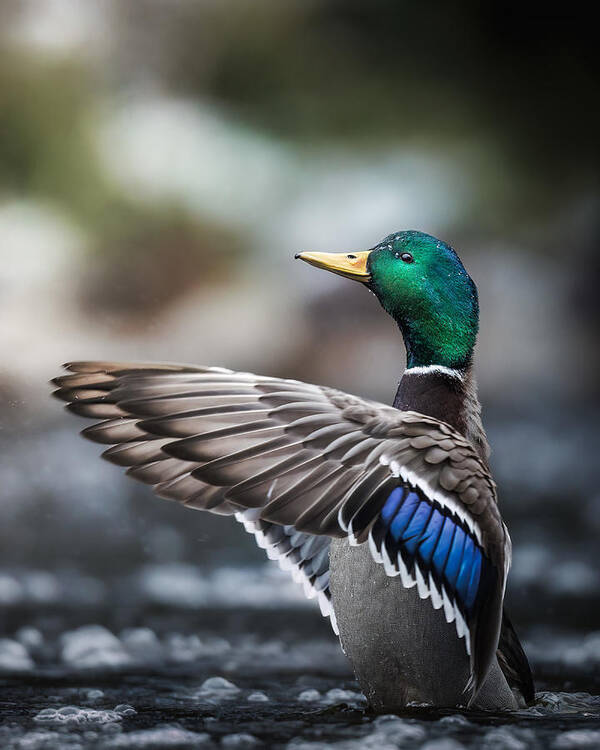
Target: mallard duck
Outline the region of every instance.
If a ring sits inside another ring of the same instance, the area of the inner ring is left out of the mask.
[[[110,446],[102,455],[154,489],[154,493],[193,508],[234,516],[267,552],[301,581],[329,618],[371,707],[378,712],[398,711],[412,703],[510,710],[534,698],[529,664],[502,606],[511,558],[511,541],[497,504],[497,491],[488,466],[488,450],[472,368],[479,314],[477,289],[455,251],[447,244],[422,232],[402,231],[390,235],[370,250],[352,253],[299,253],[298,259],[364,284],[399,325],[408,358],[392,407],[326,387],[214,367],[106,362],[74,362],[65,366],[69,373],[55,379],[56,395],[76,414],[98,421],[83,431],[86,438]]]

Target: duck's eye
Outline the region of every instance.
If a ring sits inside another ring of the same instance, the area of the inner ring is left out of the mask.
[[[405,252],[400,255],[400,258],[403,262],[407,263],[411,263],[415,260],[414,259],[411,253]]]

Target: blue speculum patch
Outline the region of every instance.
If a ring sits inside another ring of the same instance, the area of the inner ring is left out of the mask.
[[[437,583],[442,584],[468,617],[474,609],[484,566],[489,564],[476,540],[469,530],[450,512],[430,500],[417,490],[398,487],[391,492],[382,509],[377,524],[377,537],[381,538],[390,552],[401,552],[404,560],[411,564],[417,560],[424,574],[430,572]],[[390,554],[391,560],[395,559],[396,554]]]

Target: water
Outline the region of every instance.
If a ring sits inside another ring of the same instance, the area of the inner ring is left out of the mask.
[[[598,668],[600,661],[600,632],[584,634],[531,627],[526,633],[526,645],[535,668],[538,692],[535,706],[510,714],[425,709],[416,707],[400,716],[371,716],[336,639],[312,606],[299,600],[275,609],[264,597],[259,605],[212,603],[209,584],[204,593],[206,604],[193,609],[184,601],[156,602],[146,577],[167,575],[155,568],[136,577],[147,585],[129,588],[131,607],[116,607],[109,591],[103,603],[82,605],[74,591],[71,604],[54,600],[45,605],[21,597],[5,607],[5,624],[28,622],[7,633],[0,641],[0,747],[10,750],[56,750],[80,748],[287,748],[291,750],[419,748],[426,750],[561,748],[600,748],[600,706]],[[229,573],[248,593],[263,569],[231,569]],[[58,591],[67,583],[57,580]],[[228,577],[221,571],[220,584]]]
[[[503,509],[510,525],[515,551],[508,592],[508,608],[534,668],[538,702],[526,710],[504,715],[413,708],[400,717],[370,716],[347,662],[329,626],[288,575],[266,561],[250,537],[232,520],[198,513],[150,497],[148,489],[122,478],[119,471],[97,459],[97,447],[80,440],[70,423],[42,434],[21,432],[21,438],[0,440],[0,475],[3,479],[0,536],[0,750],[72,750],[76,748],[287,748],[291,750],[419,748],[426,750],[499,750],[600,748],[600,580],[596,564],[599,498],[592,472],[567,473],[565,450],[555,451],[550,428],[547,441],[536,440],[538,456],[545,444],[554,473],[529,466],[512,431],[497,427],[495,443]],[[559,476],[570,476],[569,503],[565,503]]]

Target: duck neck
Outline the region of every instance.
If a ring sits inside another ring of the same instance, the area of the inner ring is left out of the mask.
[[[477,387],[471,363],[460,371],[436,365],[430,365],[422,367],[410,367],[406,369],[400,381],[393,406],[401,410],[418,412],[445,422],[470,441],[486,465],[489,455],[489,446],[481,418],[481,407],[477,394]]]

